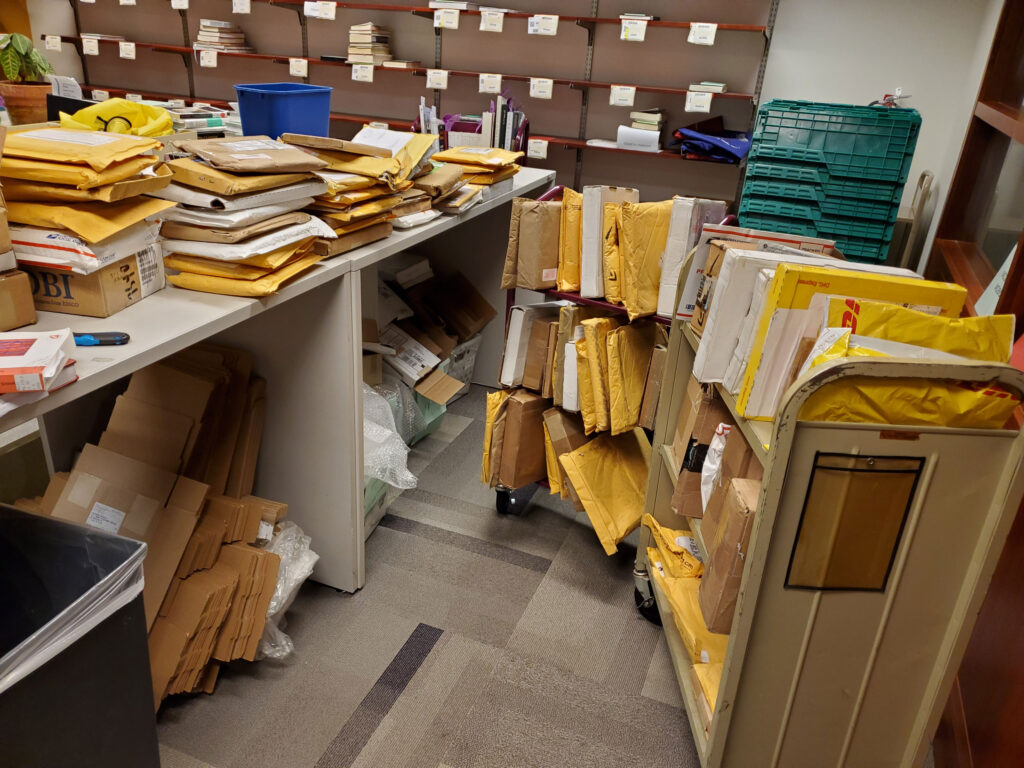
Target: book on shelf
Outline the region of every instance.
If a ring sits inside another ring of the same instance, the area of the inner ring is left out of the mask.
[[[479,9],[479,4],[472,2],[466,2],[462,0],[430,0],[429,4],[429,8],[434,9],[476,10]]]
[[[229,46],[218,44],[197,42],[193,44],[193,49],[197,51],[208,50],[212,50],[225,53],[252,53],[256,50],[250,46]]]
[[[126,39],[121,35],[112,35],[87,32],[81,32],[79,37],[86,38],[84,37],[94,38],[100,40],[112,40],[121,41]]]
[[[413,69],[420,68],[422,65],[417,61],[393,60],[387,60],[382,63],[383,67],[391,69]]]
[[[349,44],[363,44],[378,43],[387,45],[390,41],[390,35],[384,34],[373,34],[349,33]]]
[[[387,61],[391,60],[390,54],[386,55],[351,54],[347,58],[347,63],[366,64],[371,64],[377,66],[381,66]]]
[[[652,131],[660,131],[662,127],[662,124],[653,124],[637,122],[633,121],[629,127],[636,129]]]
[[[724,83],[709,81],[702,81],[698,83],[690,83],[688,90],[696,92],[703,92],[720,94],[726,92],[726,84]]]
[[[235,22],[200,18],[200,27],[207,27],[225,29],[237,29]]]

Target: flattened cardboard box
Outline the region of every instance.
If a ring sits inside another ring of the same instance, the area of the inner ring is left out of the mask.
[[[26,272],[19,270],[11,270],[4,272],[0,272],[0,331],[7,331],[37,322],[33,300],[31,280]]]

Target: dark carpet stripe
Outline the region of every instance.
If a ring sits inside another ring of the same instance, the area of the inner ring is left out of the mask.
[[[386,513],[379,525],[440,543],[456,547],[472,553],[488,557],[540,573],[546,573],[551,564],[551,560],[515,549],[410,519]]]
[[[416,628],[334,739],[318,762],[315,768],[349,768],[355,761],[385,717],[429,654],[444,630],[420,623]]]

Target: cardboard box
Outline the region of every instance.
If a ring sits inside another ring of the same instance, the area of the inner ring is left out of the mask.
[[[557,348],[557,343],[560,321],[551,321],[548,325],[548,334],[546,356],[541,378],[540,392],[543,397],[548,398],[552,398],[554,394],[554,377],[555,359]]]
[[[522,204],[519,221],[517,257],[517,276],[516,287],[537,290],[552,288],[556,285],[561,215],[561,202],[526,200]]]
[[[275,589],[280,565],[280,557],[273,553],[242,544],[232,544],[223,547],[220,562],[238,573],[238,586],[225,619],[219,630],[212,655],[217,661],[229,661],[239,658],[254,660],[257,647],[265,625],[267,607]]]
[[[33,297],[33,290],[31,281],[27,273],[19,270],[11,270],[0,273],[0,331],[7,331],[37,322]],[[4,221],[0,220],[0,229],[6,229]],[[5,253],[0,249],[0,254]]]
[[[60,269],[23,265],[31,281],[33,299],[36,309],[63,313],[96,317],[108,317],[165,287],[165,277],[160,243],[156,243],[133,255],[128,256],[87,275],[83,275]]]
[[[548,347],[552,326],[557,336],[558,320],[548,321],[544,320],[535,322],[531,326],[527,349],[522,386],[539,393],[543,382],[545,366],[549,360]]]
[[[703,529],[709,560],[701,579],[698,594],[699,602],[708,630],[717,633],[728,633],[731,629],[753,521],[760,491],[760,482],[734,478],[726,488],[720,510],[716,509],[710,519],[711,524],[710,539],[707,527]]]
[[[502,448],[499,481],[506,488],[518,488],[547,479],[543,430],[543,412],[549,405],[548,401],[536,394],[523,390],[517,390],[508,399]]]
[[[579,414],[570,413],[558,408],[549,408],[543,412],[543,420],[549,434],[556,457],[572,451],[588,442],[591,438],[586,435],[582,419]],[[578,509],[582,510],[582,505],[567,475],[559,462],[562,484]]]
[[[143,597],[148,627],[152,626],[194,528],[208,491],[206,485],[92,445],[86,445],[54,508],[52,516],[146,542],[148,549],[143,566],[145,583]]]
[[[497,314],[497,310],[489,304],[474,286],[460,272],[434,281],[435,287],[428,300],[431,307],[443,320],[447,329],[457,334],[459,341],[465,341],[480,332]]]
[[[686,517],[700,518],[704,516],[704,512],[701,494],[701,473],[682,469],[677,479],[670,505],[676,514]]]
[[[723,263],[726,251],[731,248],[747,250],[758,250],[758,243],[745,241],[711,240],[705,266],[698,285],[693,315],[690,319],[690,326],[699,337],[703,332],[714,296],[715,285]]]
[[[672,446],[672,451],[678,466],[699,474],[709,445],[719,423],[732,424],[734,420],[712,384],[702,384],[691,376],[688,382],[684,400],[682,404]]]
[[[194,432],[198,431],[198,423],[192,418],[122,394],[117,398],[106,428],[99,441],[100,447],[176,474],[182,472],[188,461],[195,438]]]
[[[414,386],[441,362],[439,357],[414,339],[403,329],[392,323],[381,331],[381,342],[386,345],[396,350],[396,355],[386,357],[385,362],[396,371],[409,386]]]
[[[658,344],[654,347],[645,384],[638,425],[646,429],[653,430],[655,426],[656,413],[661,392],[665,365],[667,358],[667,346]]]
[[[237,498],[250,494],[253,488],[258,457],[265,421],[267,402],[267,381],[260,377],[253,377],[249,382],[247,401],[225,490],[225,495]]]

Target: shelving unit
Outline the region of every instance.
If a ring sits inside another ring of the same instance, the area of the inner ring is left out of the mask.
[[[736,415],[734,401],[725,399],[733,419],[765,471],[747,552],[715,712],[705,733],[690,672],[691,663],[662,590],[648,575],[649,530],[642,528],[635,570],[638,590],[655,598],[702,768],[802,768],[806,766],[922,765],[984,594],[1024,490],[1024,435],[1018,430],[947,429],[943,427],[801,422],[800,409],[813,392],[850,377],[954,379],[998,383],[1024,393],[1024,374],[1007,366],[990,364],[936,365],[889,359],[849,359],[817,367],[788,390],[775,423],[749,422]],[[786,587],[816,460],[820,454],[918,459],[921,463],[893,549],[893,557],[881,591]],[[671,445],[699,341],[682,320],[674,319],[652,449],[662,458],[651,462],[645,512],[672,529],[689,528],[707,562],[700,520],[677,516],[669,506],[677,476]],[[957,529],[956,547],[951,547],[945,530]],[[972,477],[969,488],[956,478]]]

